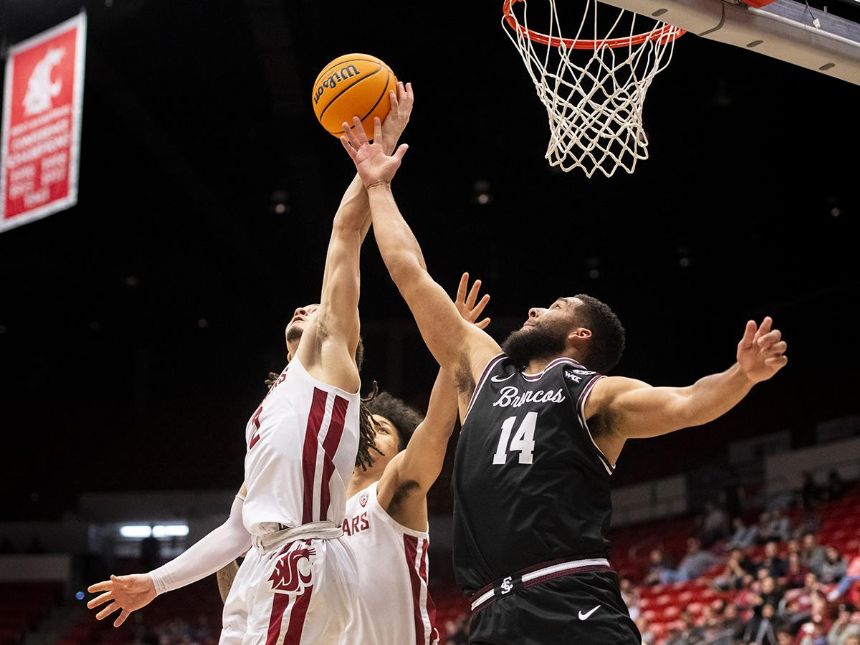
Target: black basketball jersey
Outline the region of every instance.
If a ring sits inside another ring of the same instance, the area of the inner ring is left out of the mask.
[[[600,375],[567,358],[554,359],[540,374],[530,375],[518,370],[511,359],[501,354],[490,361],[477,383],[456,448],[454,478],[453,557],[457,582],[468,594],[523,569],[554,561],[606,557],[609,545],[607,537],[611,513],[609,478],[614,468],[596,446],[585,421],[583,410],[585,399]]]

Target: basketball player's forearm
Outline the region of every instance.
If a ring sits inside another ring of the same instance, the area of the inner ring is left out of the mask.
[[[244,527],[242,520],[242,511],[243,501],[238,495],[234,500],[228,520],[192,546],[178,557],[150,572],[157,593],[161,594],[187,585],[215,572],[247,551],[251,546],[251,536]]]
[[[701,425],[717,419],[737,405],[752,389],[753,384],[742,372],[739,365],[736,363],[724,372],[703,377],[687,389],[686,403],[688,411],[688,427]]]
[[[388,184],[380,184],[368,189],[375,236],[380,252],[392,278],[397,284],[400,271],[409,268],[419,268],[426,271],[426,266],[420,246],[411,229],[401,214]]]
[[[416,481],[425,492],[432,486],[441,471],[449,440],[457,418],[457,390],[450,372],[444,368],[440,368],[431,395],[426,416],[415,432],[407,447],[399,466],[397,478],[401,481]]]
[[[447,443],[457,419],[458,411],[458,392],[452,372],[444,367],[440,367],[432,389],[425,418],[428,434]]]
[[[356,174],[343,196],[333,222],[333,232],[341,230],[345,231],[360,230],[362,242],[369,229],[371,221],[370,205],[367,192],[358,174]]]

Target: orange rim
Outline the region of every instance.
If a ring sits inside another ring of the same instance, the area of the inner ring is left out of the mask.
[[[657,41],[661,46],[673,41],[685,33],[683,29],[667,24],[657,30],[628,37],[599,40],[585,40],[553,37],[528,29],[519,23],[513,13],[513,5],[524,0],[504,0],[503,7],[503,14],[508,25],[514,30],[524,35],[531,41],[554,47],[566,46],[568,48],[583,50],[596,49],[603,46],[611,48],[622,48],[641,44],[649,40]]]

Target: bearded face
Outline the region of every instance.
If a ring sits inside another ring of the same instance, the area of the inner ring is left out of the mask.
[[[570,329],[570,321],[557,318],[553,320],[539,320],[511,333],[502,345],[502,350],[519,365],[527,365],[530,361],[540,359],[550,359],[562,354],[566,347],[568,333]]]

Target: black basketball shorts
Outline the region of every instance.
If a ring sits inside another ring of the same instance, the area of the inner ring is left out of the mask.
[[[470,645],[642,645],[642,638],[621,597],[617,575],[610,571],[571,574],[529,586],[514,587],[509,593],[494,596],[490,601],[475,609],[470,620]]]

